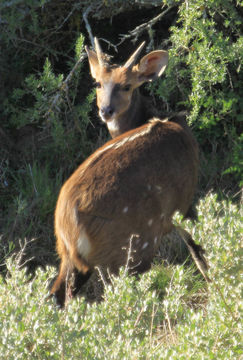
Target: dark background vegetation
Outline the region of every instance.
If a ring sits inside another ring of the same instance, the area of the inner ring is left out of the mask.
[[[32,258],[32,266],[56,263],[53,229],[53,214],[58,193],[63,182],[84,159],[109,138],[107,131],[98,118],[92,81],[82,45],[91,43],[89,28],[100,40],[103,50],[113,56],[114,62],[122,63],[142,40],[146,40],[147,51],[158,48],[167,49],[170,54],[170,63],[162,79],[146,86],[142,91],[150,96],[160,111],[171,111],[188,110],[188,120],[199,143],[201,151],[201,166],[197,199],[212,190],[224,197],[239,201],[242,182],[242,140],[243,82],[242,67],[243,49],[242,26],[242,1],[218,0],[172,1],[144,0],[130,1],[106,0],[100,1],[14,0],[10,1],[2,0],[0,6],[0,264],[25,240],[29,243],[26,248],[26,258]]]

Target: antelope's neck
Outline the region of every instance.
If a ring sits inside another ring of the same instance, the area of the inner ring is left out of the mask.
[[[147,120],[153,116],[147,99],[141,95],[137,88],[133,93],[131,103],[127,111],[122,114],[111,121],[107,121],[107,126],[112,137],[113,138],[125,132],[138,127],[144,124]]]

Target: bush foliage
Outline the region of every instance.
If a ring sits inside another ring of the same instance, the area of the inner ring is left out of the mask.
[[[231,174],[230,182],[238,181],[242,185],[242,139],[243,103],[243,74],[242,70],[243,50],[243,40],[241,29],[242,18],[236,5],[240,6],[240,2],[236,3],[222,0],[202,2],[201,0],[180,3],[176,24],[170,28],[170,39],[171,43],[169,68],[166,72],[165,81],[159,82],[156,93],[165,98],[168,103],[179,109],[183,107],[189,110],[190,114],[188,119],[192,126],[203,151],[205,158],[203,162],[205,174],[212,187],[212,181],[220,182],[225,174]]]
[[[170,266],[165,268],[161,265],[156,265],[147,273],[141,276],[140,280],[127,276],[126,270],[122,270],[119,278],[111,278],[111,284],[105,285],[104,300],[98,304],[89,305],[81,298],[72,299],[63,311],[58,310],[51,300],[45,300],[49,281],[54,272],[52,268],[37,271],[34,279],[29,279],[24,269],[20,270],[17,260],[7,260],[10,275],[6,278],[6,284],[1,277],[0,286],[0,338],[1,358],[6,359],[98,359],[223,359],[240,359],[242,355],[240,314],[241,316],[240,240],[242,217],[236,206],[226,202],[217,202],[215,195],[209,195],[206,199],[201,201],[198,208],[200,223],[193,225],[188,221],[185,225],[187,230],[193,231],[195,239],[206,248],[210,267],[209,275],[214,281],[207,286],[200,276],[195,274],[195,269],[181,266]]]

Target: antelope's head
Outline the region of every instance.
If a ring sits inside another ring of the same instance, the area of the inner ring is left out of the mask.
[[[97,38],[95,38],[95,52],[87,47],[85,48],[87,53],[92,77],[95,79],[97,96],[97,105],[99,109],[99,114],[102,120],[106,123],[110,121],[115,120],[122,116],[133,106],[132,99],[134,90],[145,82],[153,80],[161,75],[165,69],[168,62],[168,52],[161,50],[153,51],[142,58],[140,62],[136,65],[136,61],[145,43],[144,41],[122,66],[112,65],[105,60],[105,56],[102,51]]]

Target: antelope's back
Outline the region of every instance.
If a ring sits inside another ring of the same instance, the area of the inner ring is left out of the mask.
[[[185,214],[191,203],[197,181],[198,163],[198,151],[196,143],[192,136],[178,124],[153,118],[151,122],[136,129],[128,132],[110,141],[100,148],[83,163],[66,182],[61,191],[57,205],[56,214],[56,224],[69,224],[73,222],[73,226],[92,222],[91,217],[98,217],[110,221],[117,222],[121,221],[121,214],[129,213],[138,223],[137,227],[152,210],[156,208],[168,219],[178,210]]]

